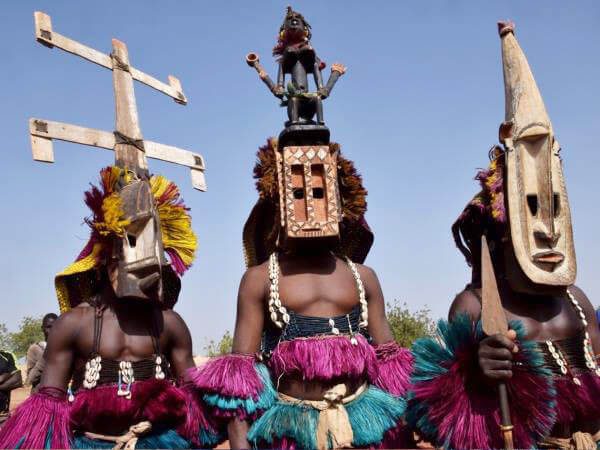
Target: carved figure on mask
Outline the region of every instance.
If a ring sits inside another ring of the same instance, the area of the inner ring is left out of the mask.
[[[582,290],[575,286],[576,264],[569,204],[562,169],[561,152],[540,93],[524,54],[515,38],[513,23],[501,22],[498,27],[502,45],[506,106],[506,117],[500,128],[500,144],[490,150],[490,167],[476,175],[482,189],[467,206],[453,226],[454,240],[472,268],[472,280],[453,302],[449,314],[449,323],[440,324],[437,338],[418,341],[414,344],[415,367],[413,393],[408,415],[409,422],[427,439],[437,444],[455,448],[503,448],[500,407],[496,385],[506,384],[515,448],[538,446],[550,448],[595,448],[600,439],[600,370],[597,362],[600,351],[600,334],[592,305]],[[485,335],[482,329],[482,259],[482,235],[487,238],[502,308],[511,329],[505,334]]]
[[[277,44],[273,49],[273,55],[277,57],[278,67],[277,83],[274,83],[260,64],[258,55],[254,53],[249,53],[246,58],[248,65],[256,69],[260,77],[274,95],[282,100],[282,106],[287,106],[288,120],[286,127],[291,131],[304,130],[312,130],[314,135],[322,137],[321,143],[326,145],[329,141],[329,132],[325,126],[323,114],[322,100],[328,97],[339,77],[345,73],[346,69],[341,63],[332,64],[330,77],[326,84],[323,83],[322,72],[326,65],[318,56],[310,41],[312,36],[311,27],[303,15],[293,10],[288,6],[284,20],[280,28]],[[309,75],[313,75],[316,91],[309,91]],[[290,75],[290,80],[285,87],[286,75]]]

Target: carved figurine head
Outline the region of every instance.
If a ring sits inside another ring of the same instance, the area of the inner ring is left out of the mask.
[[[277,172],[279,184],[279,198],[281,225],[283,232],[281,237],[283,242],[291,243],[300,239],[308,239],[323,238],[336,241],[339,236],[339,223],[341,219],[341,210],[337,176],[337,153],[335,149],[331,150],[328,144],[318,146],[289,146],[276,153],[277,163]]]
[[[278,55],[282,53],[286,46],[309,42],[312,36],[310,24],[306,20],[300,12],[293,11],[289,5],[286,10],[286,15],[282,24],[279,30],[278,41],[273,50],[273,55]]]
[[[194,258],[197,241],[191,226],[191,219],[175,184],[160,176],[153,176],[148,179],[139,179],[123,168],[111,165],[100,172],[100,187],[93,186],[85,195],[85,201],[92,211],[92,216],[86,220],[91,230],[91,236],[86,246],[72,265],[56,276],[55,282],[61,313],[83,302],[91,303],[107,282],[111,285],[116,298],[123,300],[135,299],[159,303],[170,309],[177,300],[180,288],[180,276],[188,269]]]
[[[505,89],[505,121],[500,128],[500,138],[505,148],[505,190],[511,245],[519,268],[531,283],[550,286],[567,286],[574,283],[576,275],[576,263],[570,211],[560,155],[560,148],[541,96],[525,56],[514,35],[513,24],[500,23],[499,28],[502,44],[502,55]],[[515,280],[509,273],[509,282]],[[511,265],[507,265],[506,270],[510,271]],[[509,257],[511,252],[504,252]]]

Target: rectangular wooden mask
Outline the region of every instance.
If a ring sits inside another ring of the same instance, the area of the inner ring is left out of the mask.
[[[117,262],[115,275],[113,280],[113,287],[118,298],[133,298],[162,301],[163,292],[162,279],[162,267],[168,264],[164,254],[159,220],[150,186],[147,181],[135,181],[121,188],[119,195],[121,199],[124,216],[131,222],[125,228],[122,238],[115,241],[113,257]]]
[[[341,219],[341,211],[337,177],[337,153],[331,153],[329,146],[290,146],[285,148],[280,152],[276,152],[279,187],[281,223],[286,239],[339,237],[339,223]]]

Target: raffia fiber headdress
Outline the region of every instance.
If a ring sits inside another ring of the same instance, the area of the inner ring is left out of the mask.
[[[489,238],[496,239],[501,238],[505,232],[507,219],[504,195],[504,174],[505,158],[504,151],[498,146],[493,146],[489,153],[490,161],[488,169],[479,170],[475,178],[480,183],[481,189],[466,206],[458,218],[452,226],[452,232],[456,245],[465,257],[467,262],[478,276],[480,264],[481,246],[481,235],[486,234]]]
[[[243,230],[243,241],[246,263],[247,267],[258,265],[267,260],[270,254],[277,250],[277,245],[280,229],[279,210],[279,198],[276,162],[277,142],[276,138],[270,138],[265,145],[259,148],[254,173],[259,199],[252,210]],[[342,209],[342,221],[340,225],[340,241],[335,253],[347,256],[355,262],[362,263],[365,259],[373,243],[374,237],[364,217],[367,207],[366,197],[367,192],[362,183],[362,177],[358,174],[353,162],[343,157],[338,144],[332,142],[329,146],[331,152],[337,152],[337,163],[338,183]]]
[[[92,230],[89,241],[73,263],[55,277],[55,286],[61,313],[66,311],[85,301],[90,301],[100,287],[100,279],[98,269],[105,266],[111,255],[114,239],[122,237],[125,229],[129,222],[124,216],[121,200],[118,194],[118,184],[131,181],[130,176],[124,169],[116,166],[108,166],[100,171],[100,186],[92,186],[84,195],[84,201],[93,214],[84,220]],[[159,218],[163,246],[170,260],[170,265],[162,272],[165,295],[165,305],[170,308],[176,303],[180,288],[180,277],[192,264],[197,246],[197,239],[191,227],[191,218],[176,185],[161,175],[151,176],[149,182]]]

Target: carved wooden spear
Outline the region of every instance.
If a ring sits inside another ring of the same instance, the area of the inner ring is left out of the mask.
[[[485,334],[489,336],[497,334],[506,335],[509,329],[507,319],[501,302],[490,254],[489,249],[485,235],[483,235],[481,242],[482,251],[481,256],[482,290],[482,327]],[[506,384],[502,381],[498,386],[500,404],[501,420],[501,425],[500,427],[504,441],[505,450],[513,450],[514,448],[511,418]]]

